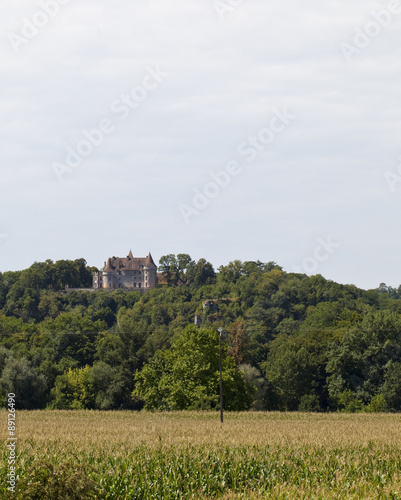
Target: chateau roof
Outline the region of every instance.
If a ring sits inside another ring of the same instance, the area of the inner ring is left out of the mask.
[[[163,274],[158,272],[157,275],[157,283],[160,285],[167,285],[167,281],[163,275]]]
[[[111,263],[111,259],[109,258],[108,257],[107,263],[104,269],[104,272],[110,272],[114,271],[114,269]]]
[[[149,253],[147,257],[145,262],[145,266],[150,267],[157,267],[154,262],[150,252]]]
[[[115,257],[109,258],[103,272],[113,272],[118,270],[127,271],[136,271],[140,270],[144,267],[152,267],[157,268],[150,253],[148,255],[146,258],[134,258],[131,250],[126,258]]]

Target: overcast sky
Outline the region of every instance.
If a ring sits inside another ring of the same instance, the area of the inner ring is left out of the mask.
[[[401,202],[401,33],[401,2],[283,0],[121,0],[113,2],[102,0],[2,0],[0,43],[1,174],[0,271],[24,269],[36,261],[83,258],[91,265],[101,267],[109,255],[126,256],[131,248],[135,256],[145,256],[150,250],[155,260],[168,253],[188,253],[195,259],[206,258],[216,267],[235,259],[275,261],[286,270],[318,274],[341,283],[352,283],[363,288],[375,288],[382,282],[395,287],[401,283],[399,215]]]

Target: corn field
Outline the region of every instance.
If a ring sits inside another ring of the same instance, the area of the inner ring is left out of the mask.
[[[14,494],[7,490],[7,448],[3,450],[1,477],[1,498],[50,500],[65,499],[205,499],[210,498],[233,499],[293,499],[401,499],[401,416],[393,414],[229,413],[221,426],[217,413],[151,413],[76,411],[20,411],[17,415],[17,482]],[[3,417],[6,423],[6,412],[0,412]]]

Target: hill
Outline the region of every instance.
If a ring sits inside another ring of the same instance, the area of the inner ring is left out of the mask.
[[[330,281],[319,275],[309,277],[302,274],[286,273],[275,263],[234,261],[216,270],[204,258],[195,263],[186,253],[162,257],[159,268],[164,274],[167,284],[143,293],[124,289],[92,292],[66,291],[64,287],[83,288],[90,286],[93,270],[83,260],[36,263],[26,270],[0,273],[0,386],[4,392],[17,393],[19,408],[60,408],[139,409],[148,403],[145,393],[137,390],[136,385],[140,373],[152,373],[154,388],[161,384],[171,367],[165,365],[156,373],[150,369],[159,359],[172,359],[169,352],[186,353],[178,348],[189,331],[197,336],[194,324],[195,314],[202,330],[214,331],[221,326],[224,331],[225,360],[232,360],[237,370],[253,395],[249,406],[255,409],[284,410],[401,410],[401,299],[401,288],[391,289],[382,284],[378,289],[368,291]],[[201,408],[215,407],[216,401],[211,388],[209,396],[198,400]],[[176,377],[177,388],[185,384],[186,370]],[[177,398],[169,403],[160,401],[160,407],[177,407]],[[201,362],[212,364],[203,356]]]

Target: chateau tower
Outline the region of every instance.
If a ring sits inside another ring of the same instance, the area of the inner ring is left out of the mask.
[[[145,287],[147,289],[154,288],[157,284],[157,267],[154,262],[150,252],[149,253],[144,263]]]

